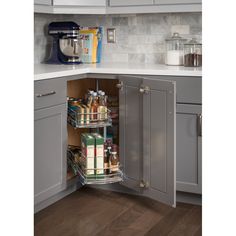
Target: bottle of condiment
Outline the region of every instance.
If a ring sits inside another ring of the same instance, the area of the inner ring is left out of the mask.
[[[99,115],[99,120],[106,120],[107,118],[107,106],[105,98],[105,92],[101,91],[100,93],[99,100],[99,109],[98,107]]]
[[[98,105],[99,107],[98,100],[97,92],[93,92],[92,97],[93,97],[91,106],[92,120],[92,121],[97,122],[98,118],[98,113],[97,115],[98,109]]]
[[[108,150],[106,149],[104,149],[104,170],[105,174],[109,174],[110,170],[109,169],[109,157]]]
[[[110,156],[110,160],[109,165],[110,163],[110,169],[111,173],[116,173],[119,169],[119,159],[116,151],[112,151]]]
[[[166,64],[169,65],[174,65],[178,66],[183,65],[184,47],[184,43],[187,40],[181,37],[180,37],[179,33],[175,32],[172,37],[166,39]]]
[[[187,67],[198,67],[202,66],[202,44],[198,42],[197,42],[196,38],[191,38],[193,39],[184,44],[184,66]]]

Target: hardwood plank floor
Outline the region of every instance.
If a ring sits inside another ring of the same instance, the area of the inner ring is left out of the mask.
[[[41,211],[35,214],[34,225],[35,236],[108,236],[112,235],[127,236],[166,236],[200,236],[202,227],[201,223],[202,219],[202,207],[188,204],[178,203],[176,208],[169,207],[164,204],[145,198],[107,191],[93,189],[88,187],[84,187],[61,200]]]

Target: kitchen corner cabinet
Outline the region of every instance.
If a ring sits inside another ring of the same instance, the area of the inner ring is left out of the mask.
[[[139,192],[143,195],[170,205],[175,206],[176,191],[175,166],[175,127],[176,117],[175,108],[176,104],[175,97],[176,95],[175,82],[169,81],[154,80],[143,78],[128,76],[119,76],[120,84],[119,83],[120,92],[120,138],[120,154],[121,162],[124,167],[124,185]]]
[[[201,105],[179,104],[177,106],[176,126],[177,124],[177,146],[176,150],[177,154],[177,174],[176,178],[177,184],[177,190],[181,191],[194,193],[201,194],[202,192],[202,146],[202,125]]]

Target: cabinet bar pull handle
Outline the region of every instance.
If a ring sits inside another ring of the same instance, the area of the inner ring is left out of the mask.
[[[202,115],[200,114],[198,114],[197,119],[197,132],[199,137],[202,137]]]
[[[48,96],[56,94],[56,92],[55,91],[51,91],[51,92],[43,94],[36,94],[36,97],[41,97]]]

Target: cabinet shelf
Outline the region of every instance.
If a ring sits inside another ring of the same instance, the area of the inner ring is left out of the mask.
[[[112,168],[113,167],[103,168],[92,168],[94,169],[81,168],[81,166],[85,166],[81,163],[72,161],[76,159],[73,152],[68,149],[67,152],[67,156],[69,163],[73,166],[73,170],[76,174],[78,177],[78,179],[82,185],[95,184],[97,185],[102,184],[109,184],[123,181],[123,173],[121,170],[121,165],[115,173],[94,175],[88,175],[85,173],[89,170],[96,172],[96,170],[103,170],[104,173],[107,169],[111,170]]]
[[[68,112],[67,121],[70,125],[76,129],[79,128],[95,128],[112,126],[112,120],[110,114],[110,110],[107,109],[107,112],[103,113],[98,113],[100,112],[94,113],[86,113],[80,114],[68,107]],[[107,118],[103,119],[94,119],[90,122],[91,121],[81,121],[80,117],[82,116],[86,117],[87,116],[89,117],[93,115],[97,115],[95,116],[100,117],[102,116]]]

